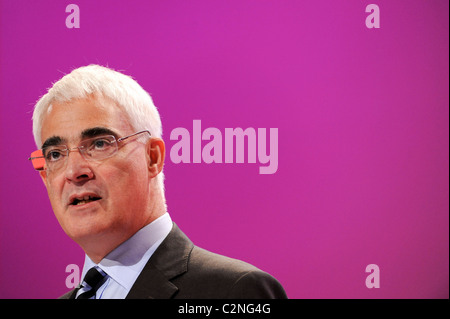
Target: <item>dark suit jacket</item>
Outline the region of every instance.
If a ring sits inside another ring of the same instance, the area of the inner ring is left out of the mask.
[[[146,298],[159,299],[168,299],[172,298],[183,299],[254,299],[287,298],[285,291],[277,280],[270,275],[249,264],[242,261],[215,254],[195,246],[183,232],[174,224],[171,231],[149,260],[129,292],[126,299],[142,299]],[[60,297],[65,300],[75,298],[73,290]]]

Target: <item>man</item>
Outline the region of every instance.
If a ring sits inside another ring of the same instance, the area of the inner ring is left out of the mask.
[[[64,231],[86,252],[81,285],[61,298],[97,299],[120,298],[287,298],[283,288],[272,276],[247,263],[212,253],[195,246],[172,221],[166,208],[162,170],[165,156],[165,145],[161,137],[162,133],[160,117],[148,93],[133,79],[123,74],[98,65],[92,65],[76,69],[58,81],[36,104],[33,116],[33,134],[39,150],[33,152],[30,158],[45,184],[54,213]]]

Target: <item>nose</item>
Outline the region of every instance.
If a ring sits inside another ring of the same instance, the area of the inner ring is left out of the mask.
[[[78,183],[86,181],[92,179],[94,175],[90,165],[88,161],[83,157],[78,148],[69,149],[69,153],[66,160],[65,176],[67,180]]]

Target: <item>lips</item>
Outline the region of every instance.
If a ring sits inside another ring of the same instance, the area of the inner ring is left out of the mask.
[[[92,193],[83,193],[85,194],[80,194],[72,195],[69,200],[69,206],[77,206],[82,205],[95,201],[102,199],[102,197],[96,194]]]

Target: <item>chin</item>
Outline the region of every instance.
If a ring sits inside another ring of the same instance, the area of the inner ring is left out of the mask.
[[[101,224],[92,221],[88,223],[77,223],[79,224],[71,223],[69,227],[63,228],[67,235],[73,240],[78,243],[78,242],[95,241],[99,240],[106,235],[111,230],[108,226],[103,223]]]

